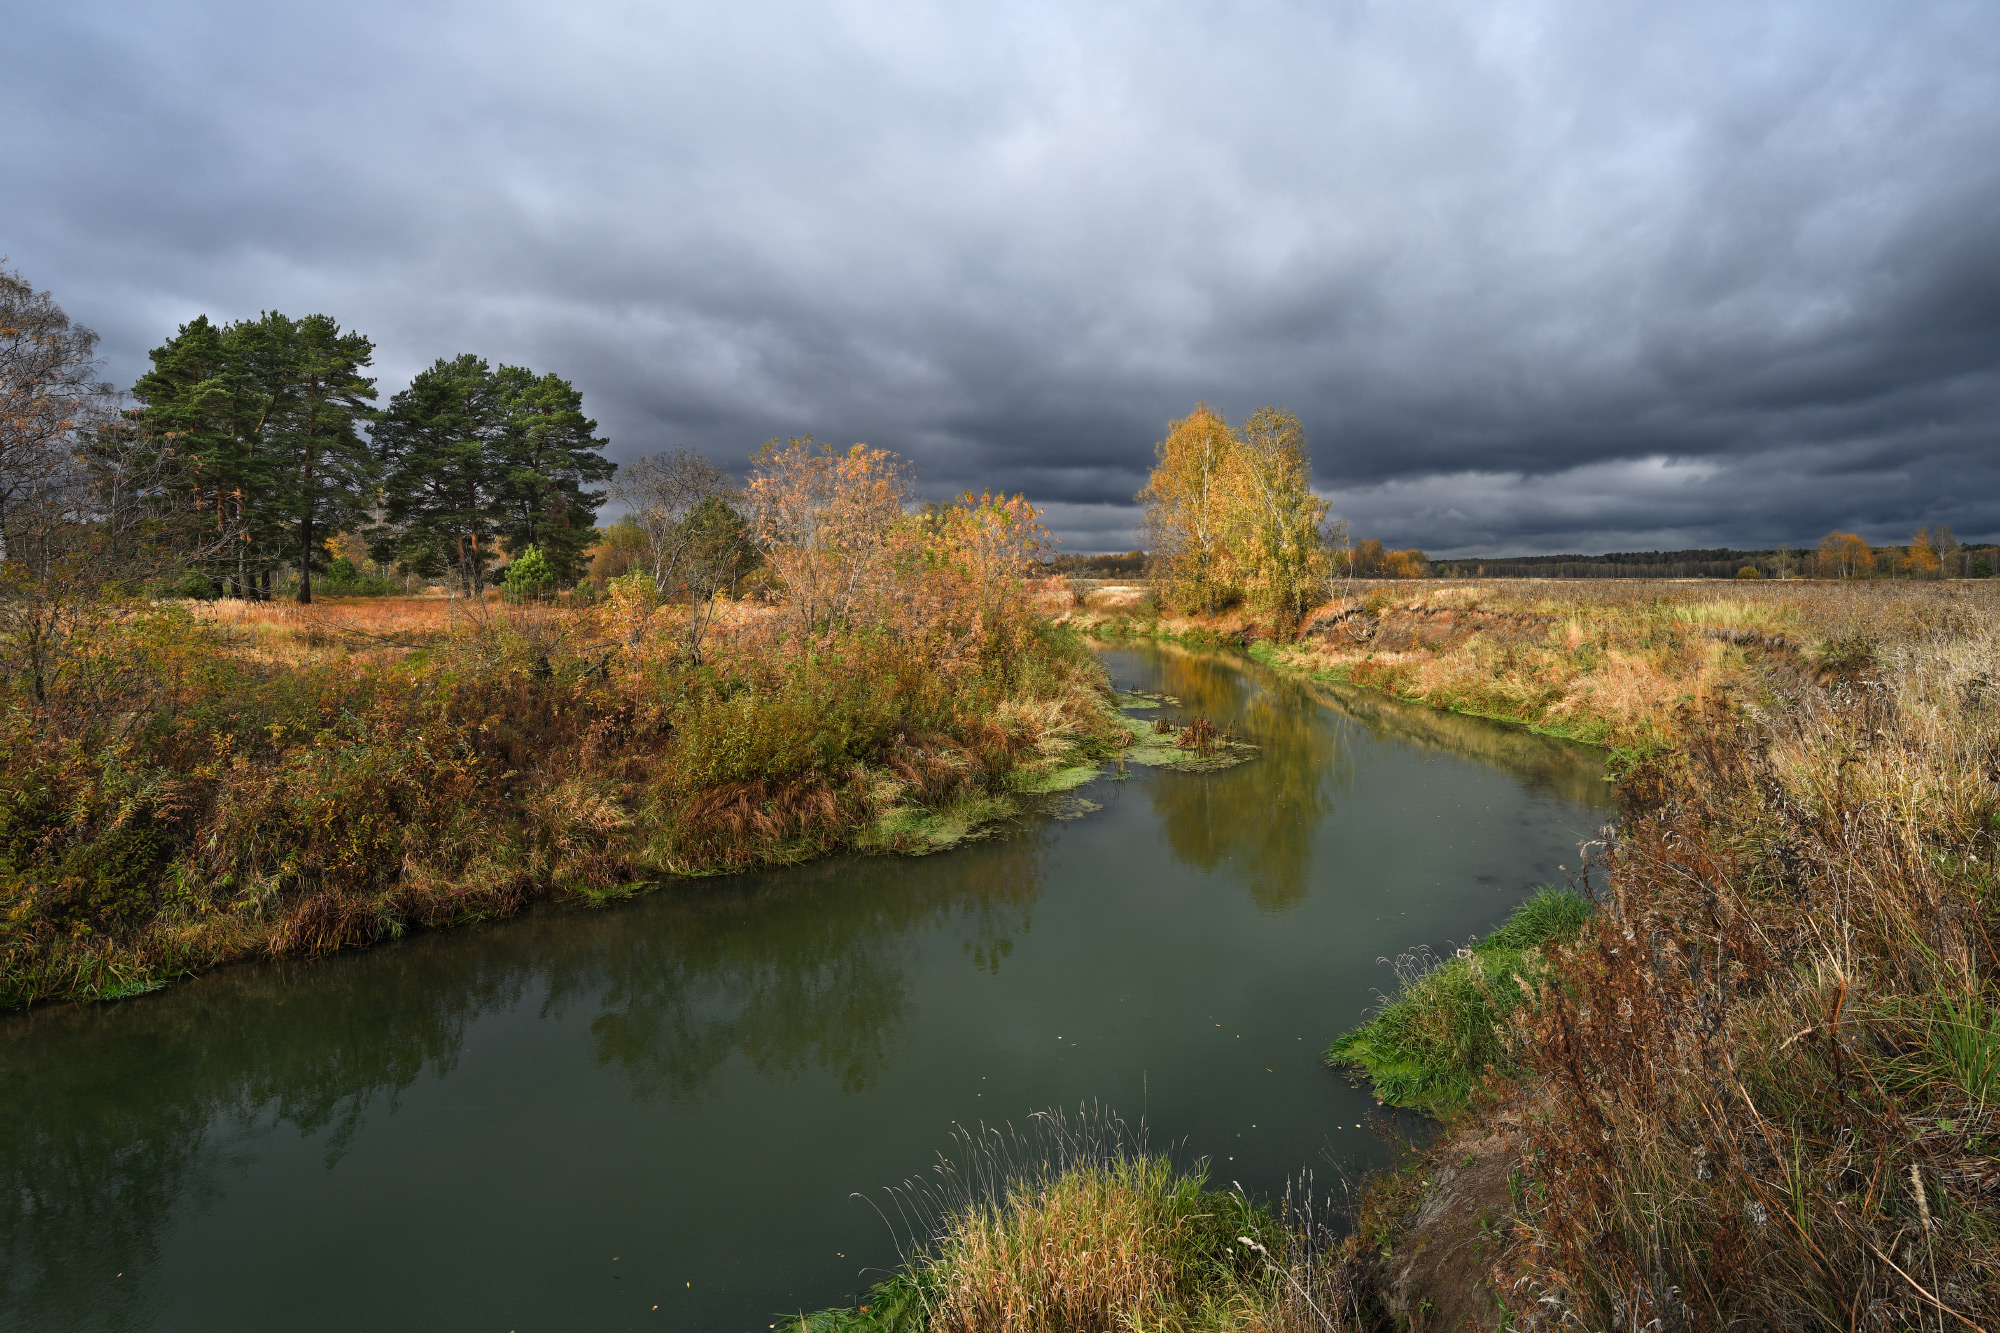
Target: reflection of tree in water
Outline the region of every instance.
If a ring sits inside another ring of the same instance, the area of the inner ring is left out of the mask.
[[[604,1011],[592,1024],[599,1061],[623,1068],[643,1095],[696,1096],[722,1063],[737,1053],[767,1077],[824,1067],[837,1073],[848,1091],[863,1091],[880,1076],[908,1005],[905,970],[912,934],[961,921],[975,965],[996,969],[1041,893],[1047,852],[1042,836],[1026,835],[968,847],[924,862],[847,859],[764,877],[745,890],[690,889],[671,905],[673,923],[615,943],[600,961],[573,978],[559,971],[552,978],[552,1003],[567,1003],[577,993]]]
[[[1285,910],[1302,902],[1308,893],[1314,831],[1333,808],[1333,789],[1345,787],[1351,776],[1336,733],[1300,685],[1268,673],[1252,674],[1234,660],[1162,646],[1157,657],[1158,691],[1181,700],[1181,712],[1204,715],[1219,725],[1230,725],[1263,750],[1251,761],[1213,774],[1160,773],[1150,785],[1151,798],[1174,857],[1211,872],[1228,863],[1244,879],[1254,900],[1266,910]]]
[[[923,861],[850,860],[696,889],[603,912],[545,911],[484,931],[421,936],[386,949],[304,965],[237,968],[124,1004],[56,1007],[0,1020],[0,1328],[142,1327],[144,1279],[176,1210],[218,1195],[218,1171],[257,1152],[245,1139],[287,1123],[302,1135],[328,1133],[330,1170],[368,1118],[426,1073],[450,1072],[476,1019],[517,1008],[536,987],[546,987],[545,1011],[601,1009],[591,1028],[599,1058],[629,1074],[639,1091],[690,1096],[734,1052],[769,1077],[825,1067],[854,1089],[879,1077],[906,1009],[906,936],[922,929],[960,927],[981,966],[1006,954],[1043,887],[1044,839],[1026,835]]]
[[[330,1167],[374,1104],[393,1099],[425,1069],[450,1069],[472,1017],[518,994],[519,978],[480,955],[443,984],[401,951],[388,951],[358,970],[342,960],[316,970],[305,985],[288,985],[280,968],[244,969],[203,978],[169,994],[116,1005],[67,1006],[10,1017],[0,1029],[0,1208],[0,1328],[138,1327],[142,1274],[156,1259],[159,1236],[176,1208],[211,1195],[224,1144],[270,1122],[289,1121],[303,1134],[331,1130]]]
[[[1450,714],[1376,694],[1306,683],[1221,654],[1157,645],[1137,650],[1159,674],[1147,688],[1180,699],[1182,712],[1230,725],[1264,749],[1250,762],[1213,774],[1160,773],[1150,785],[1151,799],[1162,820],[1169,847],[1177,858],[1211,872],[1227,864],[1244,878],[1256,903],[1271,911],[1297,906],[1308,893],[1314,830],[1333,811],[1333,796],[1355,781],[1346,735],[1357,725],[1374,736],[1489,764],[1515,776],[1531,789],[1595,808],[1609,803],[1601,761],[1587,749],[1504,723]]]

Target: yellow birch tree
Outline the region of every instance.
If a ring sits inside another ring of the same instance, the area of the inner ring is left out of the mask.
[[[1203,402],[1187,417],[1170,423],[1167,438],[1157,446],[1157,464],[1145,489],[1136,497],[1144,507],[1143,525],[1159,596],[1164,603],[1179,610],[1208,613],[1218,610],[1237,594],[1235,571],[1226,540],[1231,466],[1236,444],[1225,421]]]
[[[1258,409],[1236,430],[1227,478],[1229,544],[1253,606],[1288,627],[1295,624],[1323,590],[1329,564],[1320,529],[1330,506],[1312,492],[1310,463],[1304,427],[1293,413],[1275,406]]]

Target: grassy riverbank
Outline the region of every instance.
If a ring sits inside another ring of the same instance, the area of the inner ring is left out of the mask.
[[[50,705],[0,717],[0,898],[6,905],[0,1004],[123,995],[235,959],[319,954],[430,926],[502,916],[539,897],[603,901],[665,879],[800,860],[846,846],[917,852],[954,839],[1109,752],[1122,732],[1088,650],[1018,599],[972,623],[943,611],[895,627],[863,620],[808,636],[759,606],[732,607],[697,659],[688,654],[679,612],[634,595],[580,608],[427,602],[290,609],[137,604],[101,610],[70,644],[78,665]]]
[[[1067,619],[1100,634],[1142,634],[1208,646],[1243,645],[1263,662],[1333,684],[1368,688],[1440,709],[1513,722],[1546,734],[1608,747],[1642,751],[1674,743],[1687,721],[1750,684],[1752,658],[1810,640],[1846,642],[1867,631],[1871,609],[1886,597],[1878,588],[1820,584],[1728,585],[1561,581],[1427,580],[1355,583],[1305,616],[1295,634],[1273,635],[1272,626],[1237,608],[1214,616],[1163,615],[1138,591],[1102,593],[1080,600]]]
[[[1992,1225],[2000,1165],[2000,991],[1995,984],[2000,888],[1993,866],[2000,825],[2000,600],[1985,586],[1874,588],[1798,585],[1754,590],[1681,588],[1642,606],[1632,592],[1443,588],[1428,600],[1545,617],[1570,609],[1513,659],[1538,668],[1520,683],[1479,686],[1494,648],[1451,644],[1406,648],[1372,673],[1416,697],[1512,699],[1517,714],[1608,716],[1611,734],[1650,742],[1624,774],[1620,836],[1601,861],[1604,904],[1572,944],[1547,947],[1537,977],[1500,1005],[1461,958],[1410,979],[1402,995],[1335,1050],[1379,1071],[1378,1092],[1446,1115],[1449,1131],[1435,1148],[1371,1193],[1349,1252],[1356,1286],[1374,1293],[1374,1320],[1420,1327],[1517,1326],[1989,1327],[2000,1312],[2000,1233]],[[1641,691],[1590,688],[1613,673],[1653,682]],[[1673,625],[1693,626],[1720,649],[1693,653]],[[1603,666],[1564,673],[1592,641]],[[1609,664],[1650,648],[1646,673]],[[1305,665],[1326,654],[1310,644],[1285,655]]]

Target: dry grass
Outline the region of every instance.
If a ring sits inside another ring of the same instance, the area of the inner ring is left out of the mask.
[[[1849,586],[1809,584],[1703,594],[1699,586],[1643,600],[1626,590],[1532,591],[1509,608],[1554,616],[1540,651],[1575,653],[1593,637],[1646,652],[1677,695],[1664,731],[1676,742],[1627,771],[1621,832],[1605,858],[1612,896],[1581,943],[1553,958],[1549,978],[1499,1035],[1517,1068],[1420,1169],[1431,1170],[1484,1143],[1517,1172],[1489,1328],[1507,1301],[1513,1328],[2000,1328],[2000,1006],[1996,840],[2000,828],[2000,590],[1986,585]],[[1391,1253],[1420,1252],[1429,1241],[1419,1189],[1381,1237]],[[1746,656],[1704,660],[1676,625]]]
[[[424,596],[338,599],[323,599],[307,607],[284,601],[249,601],[227,598],[195,606],[198,618],[224,631],[231,650],[272,664],[297,665],[333,654],[391,660],[420,645],[433,643],[446,634],[463,608],[457,599]]]
[[[924,820],[947,815],[957,831],[1013,812],[1016,792],[1104,753],[1119,735],[1099,670],[1082,646],[1015,603],[968,623],[944,620],[898,634],[867,622],[809,639],[782,633],[766,607],[729,607],[698,663],[687,655],[676,607],[520,606],[426,598],[134,608],[108,620],[60,712],[0,712],[0,1003],[125,994],[237,958],[327,953],[422,927],[503,915],[536,897],[618,898],[665,878],[800,860],[845,845],[920,851],[936,844]]]
[[[866,1294],[856,1307],[803,1315],[792,1327],[800,1333],[1222,1333],[1325,1333],[1339,1325],[1334,1310],[1354,1304],[1326,1261],[1336,1248],[1311,1204],[1309,1179],[1274,1212],[1231,1190],[1209,1190],[1204,1161],[1182,1169],[1108,1112],[1086,1108],[1074,1115],[1046,1111],[1031,1118],[1029,1130],[962,1130],[928,1177],[891,1191],[894,1211],[909,1228],[904,1269]]]
[[[1247,644],[1264,659],[1325,681],[1374,689],[1434,707],[1517,722],[1551,735],[1638,751],[1677,743],[1687,735],[1685,723],[1755,687],[1772,660],[1808,655],[1807,668],[1840,667],[1842,655],[1912,632],[1966,600],[2000,614],[2000,583],[1775,582],[1749,585],[1711,581],[1424,580],[1336,583],[1334,598],[1307,615],[1295,635],[1280,633],[1238,608],[1210,617],[1161,616],[1141,593],[1089,596],[1065,610],[1066,620],[1096,633],[1141,633],[1209,644]]]

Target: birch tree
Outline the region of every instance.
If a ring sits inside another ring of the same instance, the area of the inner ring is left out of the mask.
[[[117,399],[113,387],[99,379],[98,337],[93,331],[73,322],[47,291],[38,291],[17,271],[0,269],[0,563],[8,559],[9,528],[17,506],[70,468],[81,441],[117,418]]]
[[[1230,468],[1235,442],[1224,419],[1201,402],[1188,417],[1170,423],[1167,436],[1156,448],[1157,463],[1146,487],[1136,496],[1144,508],[1143,528],[1161,601],[1178,609],[1213,614],[1236,595],[1235,573],[1227,543]]]
[[[1322,589],[1330,563],[1321,531],[1330,507],[1313,492],[1305,431],[1297,416],[1281,408],[1265,406],[1252,414],[1234,434],[1234,448],[1227,471],[1230,544],[1252,605],[1287,626],[1297,623]]]

